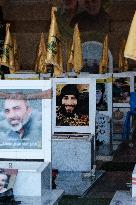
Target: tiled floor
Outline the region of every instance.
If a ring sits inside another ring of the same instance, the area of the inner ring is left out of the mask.
[[[104,164],[107,163],[107,162],[97,161],[97,169],[100,169],[105,167],[105,173],[90,190],[87,194],[86,198],[82,198],[81,204],[84,205],[89,204],[96,205],[96,202],[92,203],[95,199],[99,201],[97,204],[102,205],[109,205],[110,201],[113,197],[116,191],[119,190],[129,191],[130,189],[127,185],[126,183],[130,183],[131,181],[132,174],[133,168],[136,162],[136,140],[133,141],[133,146],[129,143],[131,142],[122,143],[119,147],[117,151],[115,153],[111,162],[108,162],[110,164]],[[75,197],[75,201],[71,203],[69,200],[69,202],[65,201],[63,205],[79,205],[80,199],[76,200],[76,198]],[[102,202],[101,201],[102,199],[108,201]],[[88,198],[88,204],[87,201],[86,201]]]
[[[124,162],[136,162],[136,140],[135,140],[131,142],[125,142],[120,145],[119,149],[115,152],[114,156],[113,161]]]
[[[126,183],[130,183],[131,181],[131,179],[133,167],[136,162],[136,142],[134,139],[133,143],[133,146],[128,142],[124,143],[121,144],[119,148],[115,153],[113,157],[113,159],[110,166],[112,166],[105,173],[103,177],[98,181],[96,185],[91,189],[87,195],[87,197],[90,197],[95,198],[93,197],[100,198],[112,198],[116,191],[119,190],[129,190],[131,188],[127,187]],[[99,167],[104,167],[102,162],[97,162]],[[114,164],[119,165],[121,165],[117,167],[114,167]],[[125,167],[126,165],[126,169],[125,171]],[[117,171],[112,171],[115,170]],[[124,164],[124,168],[123,166]]]
[[[131,173],[129,172],[116,171],[112,171],[110,172],[106,172],[102,178],[99,181],[90,191],[87,196],[89,197],[96,198],[112,198],[116,191],[119,190],[129,190],[129,189],[126,184],[128,182],[130,182],[131,177]]]

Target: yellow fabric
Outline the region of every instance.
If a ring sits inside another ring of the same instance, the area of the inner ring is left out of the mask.
[[[70,56],[68,62],[68,63],[72,65],[74,70],[76,73],[80,73],[81,68],[82,70],[83,65],[83,61],[82,48],[81,44],[80,33],[78,28],[78,24],[76,24],[74,29],[73,40],[71,48]]]
[[[131,25],[127,40],[124,52],[124,57],[129,58],[135,60],[136,60],[136,12],[135,12]]]
[[[99,64],[99,73],[102,74],[106,73],[107,72],[108,62],[109,58],[108,60],[108,52],[109,42],[109,38],[108,33],[105,37],[103,44],[102,54]]]
[[[13,44],[14,56],[15,70],[15,71],[19,71],[20,69],[20,57],[17,45],[16,39],[14,36],[13,40]]]
[[[120,46],[119,53],[119,65],[118,65],[120,73],[121,72],[129,70],[128,69],[128,62],[127,58],[124,57],[124,51],[126,42],[125,39],[123,39]]]
[[[123,69],[124,72],[128,70],[129,66],[128,68],[128,62],[127,58],[124,58],[124,71]]]
[[[46,63],[49,64],[53,64],[54,66],[54,76],[60,76],[63,72],[62,54],[61,39],[60,33],[59,32],[57,23],[55,13],[57,10],[57,8],[55,7],[53,7],[51,13],[51,23],[49,32],[47,48],[47,52]]]
[[[14,54],[14,50],[13,41],[10,31],[10,24],[7,23],[6,26],[6,34],[4,44],[3,51],[1,59],[1,65],[5,65],[5,66],[9,67],[11,73],[14,73],[15,71],[15,65]]]
[[[39,44],[36,58],[35,67],[35,71],[39,73],[46,73],[47,71],[46,64],[45,59],[46,61],[46,50],[45,41],[44,34],[42,31]]]
[[[101,79],[97,79],[96,82],[99,83],[111,83],[112,81],[112,77],[107,77],[109,78]]]

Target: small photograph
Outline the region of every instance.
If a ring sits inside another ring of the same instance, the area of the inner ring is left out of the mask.
[[[125,122],[121,121],[123,122],[114,121],[113,124],[113,130],[114,134],[121,134],[123,131],[123,123]]]
[[[89,126],[89,84],[62,84],[58,83],[60,84],[56,84],[56,126]]]
[[[119,134],[122,133],[123,129],[123,126],[126,118],[127,112],[131,109],[127,108],[113,108],[113,133]]]
[[[8,191],[9,189],[13,189],[13,188],[16,178],[18,171],[17,169],[4,169],[0,168],[0,194],[5,192],[6,194],[6,191],[8,195]]]
[[[42,101],[41,99],[37,99],[31,100],[23,99],[23,96],[30,94],[33,95],[33,93],[37,93],[41,91],[41,89],[34,89],[36,90],[30,89],[2,89],[0,92],[7,93],[13,98],[1,99],[0,100],[0,109],[1,107],[0,116],[0,149],[41,149],[42,147]]]
[[[107,97],[106,88],[106,83],[96,83],[96,110],[99,111],[107,111],[108,109]]]
[[[130,78],[128,77],[120,77],[118,78],[113,78],[113,103],[129,103],[130,97]]]

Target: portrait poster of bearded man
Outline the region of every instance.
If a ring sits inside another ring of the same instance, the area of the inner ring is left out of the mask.
[[[42,147],[42,99],[36,99],[32,100],[20,99],[16,98],[12,99],[8,98],[10,99],[0,99],[0,105],[1,109],[0,116],[0,148],[2,149],[4,148],[13,149],[17,148],[22,149],[41,149]],[[14,89],[10,90],[6,89],[4,90],[3,88],[2,92],[7,93],[11,93],[17,96],[21,95],[26,94],[29,92],[31,93],[41,91],[40,89],[32,90],[28,90],[22,89],[24,90]]]
[[[60,93],[56,98],[56,126],[88,126],[89,124],[89,94],[87,89],[81,90],[81,85],[79,84],[65,84],[61,89]]]

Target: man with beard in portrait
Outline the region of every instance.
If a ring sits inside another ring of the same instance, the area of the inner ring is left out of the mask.
[[[96,110],[99,111],[107,111],[108,108],[107,103],[107,101],[106,103],[104,98],[105,90],[105,84],[103,83],[97,83],[96,86]]]
[[[1,132],[0,130],[1,135],[0,136],[0,141],[2,141],[6,143],[2,145],[4,146],[8,146],[8,143],[11,143],[11,148],[29,148],[27,149],[35,148],[40,149],[42,145],[41,146],[42,130],[42,117],[41,112],[32,108],[29,103],[28,100],[16,98],[17,99],[7,99],[4,101],[3,120],[1,120],[0,127]],[[17,92],[15,95],[17,98],[19,95]]]
[[[89,118],[87,114],[81,112],[83,111],[79,108],[79,92],[76,86],[77,85],[71,84],[67,84],[69,85],[66,85],[62,88],[61,93],[59,97],[59,105],[56,110],[56,125],[59,126],[85,126],[89,125]]]

